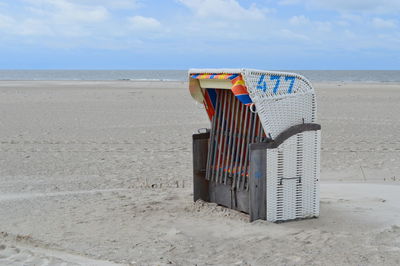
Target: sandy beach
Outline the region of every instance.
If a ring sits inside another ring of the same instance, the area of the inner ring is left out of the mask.
[[[400,83],[314,83],[318,100],[318,119],[322,127],[321,216],[317,219],[275,224],[264,221],[248,223],[248,215],[203,202],[192,203],[192,177],[191,136],[198,129],[210,126],[205,112],[190,96],[185,82],[82,81],[0,81],[0,265],[267,265],[400,265],[400,259]]]

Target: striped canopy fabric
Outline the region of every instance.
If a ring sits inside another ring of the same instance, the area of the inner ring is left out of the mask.
[[[207,79],[226,80],[230,80],[232,84],[231,90],[233,94],[237,97],[240,102],[246,105],[251,105],[252,101],[250,97],[241,74],[234,74],[203,73],[199,74],[191,74],[190,77],[194,79]],[[208,114],[211,119],[215,112],[216,93],[215,89],[206,89],[204,97],[204,104],[206,108]]]
[[[191,78],[198,79],[211,79],[226,80],[230,80],[232,84],[232,88],[231,89],[233,93],[242,103],[246,105],[251,105],[252,101],[249,96],[248,92],[241,74],[191,74]]]

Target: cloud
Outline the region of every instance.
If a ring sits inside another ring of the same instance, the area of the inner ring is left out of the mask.
[[[72,1],[64,0],[27,0],[31,5],[30,7],[33,12],[41,13],[46,16],[51,17],[56,21],[73,22],[100,22],[106,20],[109,16],[109,12],[105,7],[101,6],[94,6],[77,4]]]
[[[380,5],[379,3],[366,0],[367,7],[358,7],[361,1],[349,0],[350,5],[343,0],[330,0],[338,5],[334,7],[326,0],[303,0],[284,0],[278,5],[269,4],[268,7],[276,8],[277,12],[264,8],[270,0],[242,0],[171,0],[158,2],[138,0],[23,0],[8,1],[6,7],[0,5],[0,37],[4,46],[5,40],[15,40],[16,45],[35,45],[41,47],[107,49],[138,51],[158,51],[170,54],[201,53],[207,54],[211,51],[216,54],[262,51],[270,52],[286,49],[290,51],[324,51],[352,49],[378,49],[389,47],[398,52],[398,18],[391,16],[358,12],[362,10],[369,10],[371,5]],[[305,5],[294,8],[281,5]],[[321,9],[337,10],[341,12],[327,12]],[[286,14],[293,14],[289,19]]]
[[[51,35],[54,33],[50,26],[45,23],[42,20],[32,19],[29,18],[24,20],[16,27],[17,33],[17,34],[22,35],[31,35],[42,36]]]
[[[301,1],[299,0],[282,0],[277,2],[279,3],[277,4],[282,5],[293,5],[301,3]]]
[[[236,0],[177,0],[194,12],[196,16],[204,18],[208,17],[215,18],[221,18],[231,20],[246,20],[244,19],[257,20],[265,18],[264,11],[258,8],[254,4],[247,8],[242,7]]]
[[[135,30],[156,30],[160,28],[161,28],[161,24],[157,19],[150,17],[136,16],[132,16],[134,17],[129,17],[128,20],[130,24],[130,27]]]
[[[315,26],[318,31],[324,32],[328,32],[332,30],[332,23],[328,21],[323,22],[317,21],[316,23],[315,21]]]
[[[0,14],[0,29],[3,28],[3,29],[6,28],[10,27],[14,22],[15,24],[15,20],[12,17],[5,15]]]
[[[280,31],[280,35],[285,38],[288,39],[303,41],[307,41],[311,39],[307,36],[303,34],[287,29],[283,29],[281,30]]]
[[[297,27],[298,29],[303,28],[303,31],[307,29],[308,30],[310,29],[319,31],[324,32],[326,32],[331,31],[332,27],[332,23],[328,21],[315,21],[311,20],[303,15],[298,15],[300,16],[294,16],[289,19],[289,24],[294,27]]]
[[[90,48],[112,50],[137,48],[142,49],[148,49],[150,40],[161,40],[164,33],[168,32],[168,27],[164,27],[157,18],[141,15],[139,9],[145,7],[139,1],[121,0],[112,1],[100,0],[16,0],[4,6],[0,5],[0,45],[6,45],[5,40],[16,43],[20,46],[39,46],[44,48],[61,49]],[[159,45],[162,41],[152,43],[153,47]]]
[[[306,17],[303,15],[299,15],[301,16],[294,16],[289,19],[289,23],[295,26],[297,26],[306,25],[310,23],[310,20]]]
[[[93,25],[103,26],[108,22],[111,16],[107,8],[95,5],[93,6],[77,3],[73,0],[24,0],[9,5],[7,15],[0,15],[0,29],[5,33],[18,36],[24,35],[29,36],[49,36],[61,38],[79,37],[94,35],[97,28]],[[33,41],[31,38],[29,42]]]
[[[390,29],[395,28],[397,27],[396,22],[397,21],[391,20],[387,20],[380,18],[376,17],[372,19],[372,24],[374,28],[381,29]]]
[[[40,36],[47,35],[51,35],[52,31],[50,27],[45,24],[42,20],[27,18],[19,21],[11,17],[4,15],[0,14],[0,30],[6,33],[14,35],[35,35]]]
[[[188,46],[204,50],[206,46],[210,51],[213,46],[218,47],[227,47],[227,42],[235,42],[238,46],[243,47],[248,46],[247,42],[262,42],[267,36],[271,36],[277,33],[276,29],[272,32],[265,34],[269,30],[274,28],[274,23],[271,19],[274,13],[274,9],[261,7],[250,1],[249,5],[245,6],[237,0],[175,0],[190,11],[182,14],[174,21],[175,25],[169,27],[177,37],[183,39],[185,48]]]
[[[139,1],[135,0],[69,0],[72,2],[78,4],[82,4],[90,6],[94,4],[98,6],[102,6],[108,9],[125,9],[123,10],[130,9],[136,9],[143,5]]]
[[[304,5],[308,7],[315,8],[320,8],[330,10],[334,10],[340,12],[352,12],[371,13],[394,14],[398,13],[400,10],[400,0],[336,0],[282,0],[278,2],[281,5]]]

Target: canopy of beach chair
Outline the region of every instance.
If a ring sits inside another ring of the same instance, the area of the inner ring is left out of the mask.
[[[192,96],[198,102],[203,103],[211,121],[215,111],[215,107],[216,89],[223,89],[230,90],[240,102],[247,106],[254,104],[256,108],[252,108],[252,110],[256,109],[262,123],[265,132],[273,139],[280,133],[290,127],[302,123],[313,123],[316,119],[316,103],[314,90],[309,81],[300,75],[292,73],[246,69],[191,69],[189,72],[189,89]]]

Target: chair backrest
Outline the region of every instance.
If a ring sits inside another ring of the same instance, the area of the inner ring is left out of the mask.
[[[310,82],[302,76],[297,74],[281,72],[253,70],[249,69],[242,69],[242,75],[244,80],[250,97],[255,105],[258,114],[266,134],[271,138],[274,139],[282,132],[286,129],[292,126],[303,123],[312,123],[316,122],[316,99],[314,90]]]

